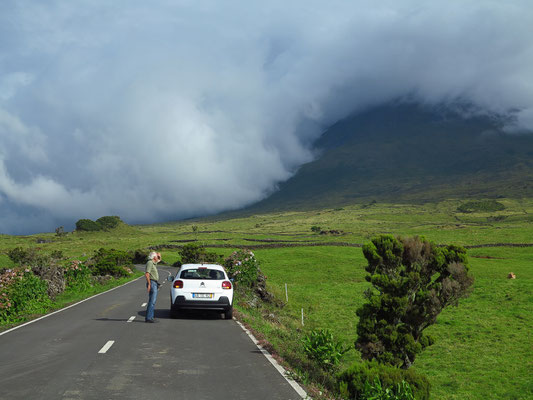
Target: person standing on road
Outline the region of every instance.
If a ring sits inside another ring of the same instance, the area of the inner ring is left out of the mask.
[[[149,255],[145,270],[145,275],[147,282],[147,289],[149,296],[147,306],[145,322],[150,323],[154,323],[154,311],[159,285],[158,281],[159,277],[158,275],[158,271],[156,267],[157,263],[161,261],[160,253],[152,252]]]

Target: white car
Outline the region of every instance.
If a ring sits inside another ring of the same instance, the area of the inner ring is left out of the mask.
[[[216,310],[224,312],[225,319],[231,319],[233,310],[233,285],[226,272],[222,266],[214,264],[184,264],[178,271],[175,277],[169,276],[168,280],[173,282],[170,290],[171,304],[171,317],[177,317],[182,310]]]

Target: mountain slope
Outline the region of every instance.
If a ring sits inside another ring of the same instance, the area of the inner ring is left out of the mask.
[[[415,105],[403,104],[377,108],[341,121],[326,131],[316,144],[316,148],[320,155],[316,160],[301,167],[291,179],[281,184],[278,191],[249,209],[253,211],[323,207],[366,201],[370,199],[413,201],[437,200],[448,197],[533,197],[533,135],[506,134],[502,130],[502,121],[488,117],[477,117],[465,118],[454,112],[443,110],[431,110]]]

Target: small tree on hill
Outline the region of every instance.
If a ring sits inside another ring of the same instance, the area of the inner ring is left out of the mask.
[[[358,309],[359,322],[357,328],[358,338],[355,344],[364,359],[375,359],[382,363],[408,368],[412,365],[417,354],[433,343],[433,339],[423,333],[424,329],[433,324],[441,310],[449,305],[457,305],[460,298],[467,296],[474,279],[469,272],[465,248],[454,246],[439,247],[421,237],[403,238],[395,238],[389,235],[382,235],[363,247],[363,252],[368,262],[366,280],[372,283],[373,287],[364,293],[369,302]]]

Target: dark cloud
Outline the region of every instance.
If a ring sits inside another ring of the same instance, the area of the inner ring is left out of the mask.
[[[249,2],[137,1],[20,2],[4,1],[0,19],[0,233],[24,233],[37,230],[51,231],[59,224],[73,224],[78,218],[97,218],[103,215],[119,215],[130,223],[182,218],[240,207],[263,198],[312,156],[309,146],[328,125],[354,111],[406,95],[429,104],[463,102],[474,104],[480,112],[513,113],[516,125],[508,129],[533,128],[533,11],[527,1],[379,1],[300,1],[253,4]]]

